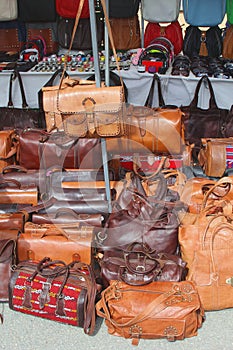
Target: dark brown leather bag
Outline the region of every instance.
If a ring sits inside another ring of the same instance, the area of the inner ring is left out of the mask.
[[[96,139],[84,139],[86,138],[74,139],[70,138],[62,132],[56,132],[48,133],[44,130],[32,129],[26,129],[20,134],[19,141],[19,152],[18,159],[19,165],[28,169],[47,169],[55,166],[73,169],[81,167],[87,169],[98,169],[102,163],[100,144],[100,140]]]
[[[137,286],[133,287],[121,281],[112,281],[110,286],[103,291],[101,300],[96,304],[97,315],[105,319],[109,334],[132,339],[132,345],[138,345],[140,339],[157,339],[164,338],[170,341],[180,340],[191,337],[196,335],[204,320],[204,310],[201,304],[199,296],[194,284],[188,281],[175,282],[161,281],[152,282],[145,286]]]
[[[157,253],[156,251],[152,251],[142,244],[139,244],[135,242],[125,250],[115,249],[105,251],[103,258],[99,261],[101,269],[101,275],[103,282],[103,284],[106,288],[111,280],[119,280],[131,285],[145,285],[154,281],[179,281],[184,280],[187,273],[186,268],[186,264],[179,256],[165,253]]]

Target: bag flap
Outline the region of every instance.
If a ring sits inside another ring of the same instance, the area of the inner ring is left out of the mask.
[[[13,256],[13,250],[15,246],[15,240],[13,239],[1,239],[0,242],[0,263],[3,263],[7,261],[11,261],[11,260]]]

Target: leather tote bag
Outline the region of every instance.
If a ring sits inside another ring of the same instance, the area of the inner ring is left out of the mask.
[[[184,0],[182,1],[184,17],[186,22],[194,26],[207,27],[218,25],[222,22],[226,12],[226,0],[204,0],[206,1],[198,0]]]
[[[161,0],[154,1],[152,0],[142,0],[142,11],[143,19],[149,22],[171,22],[176,21],[179,15],[181,1],[179,0],[169,0],[165,1]]]
[[[105,319],[105,323],[108,329],[109,334],[132,340],[132,345],[138,345],[140,339],[159,339],[163,338],[169,341],[182,340],[196,335],[204,320],[204,310],[201,304],[197,290],[193,282],[187,281],[176,282],[160,281],[153,282],[145,286],[137,286],[133,287],[121,281],[112,281],[110,286],[102,292],[100,301],[96,304],[97,315]]]
[[[228,109],[219,108],[216,102],[214,91],[210,80],[207,76],[203,76],[198,82],[195,91],[194,97],[189,106],[181,106],[182,111],[185,113],[183,121],[184,122],[185,138],[188,143],[195,145],[196,152],[200,150],[201,138],[213,138],[224,137],[225,127],[225,123],[228,113]],[[208,108],[202,108],[198,106],[199,94],[200,88],[206,84],[208,87],[210,95],[209,104]]]
[[[9,85],[9,97],[7,107],[1,107],[0,110],[1,117],[0,122],[0,130],[12,128],[13,129],[22,130],[26,128],[45,128],[45,119],[43,113],[38,109],[30,108],[27,103],[26,98],[25,92],[22,79],[20,73],[17,71],[11,74]],[[13,97],[12,90],[12,84],[16,78],[19,84],[22,101],[22,108],[18,108],[14,107]]]
[[[0,21],[9,21],[17,19],[18,15],[18,13],[17,0],[1,0],[0,3]]]

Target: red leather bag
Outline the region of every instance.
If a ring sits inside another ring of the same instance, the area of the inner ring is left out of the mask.
[[[75,18],[79,7],[80,0],[56,0],[56,10],[59,16],[66,18]],[[88,0],[85,0],[84,3],[80,18],[88,18],[90,17],[89,8],[89,4]]]
[[[162,26],[158,23],[156,23],[148,22],[148,23],[145,29],[144,38],[144,45],[145,47],[149,46],[154,39],[158,37],[164,37],[171,41],[174,47],[174,53],[175,55],[179,54],[182,50],[183,46],[183,40],[182,29],[178,21],[173,22],[167,26]]]

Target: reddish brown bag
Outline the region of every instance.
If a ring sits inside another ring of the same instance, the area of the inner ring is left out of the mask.
[[[110,18],[109,20],[111,27],[115,48],[118,50],[127,50],[141,47],[141,37],[139,21],[138,15],[135,16],[130,18]]]

